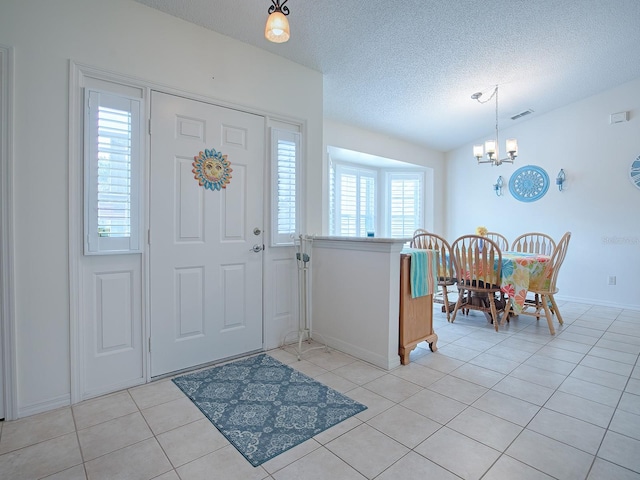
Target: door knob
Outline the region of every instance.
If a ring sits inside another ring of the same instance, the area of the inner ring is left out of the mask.
[[[253,234],[256,236],[260,235],[262,233],[260,228],[259,227],[255,227],[253,230]]]
[[[249,250],[257,253],[258,253],[264,249],[263,245],[260,245],[256,244]]]

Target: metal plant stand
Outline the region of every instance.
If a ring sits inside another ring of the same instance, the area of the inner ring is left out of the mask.
[[[309,298],[310,292],[308,288],[309,284],[310,253],[313,237],[304,235],[299,235],[294,241],[296,249],[296,258],[298,270],[298,296],[299,318],[298,339],[296,349],[297,359],[300,360],[303,354],[312,350],[321,349],[329,350],[326,345],[310,347],[303,350],[303,342],[309,342],[311,339],[311,325],[309,319]]]

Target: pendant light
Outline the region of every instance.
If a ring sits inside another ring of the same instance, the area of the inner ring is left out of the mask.
[[[484,145],[473,145],[473,154],[478,163],[489,163],[498,166],[504,163],[513,163],[518,154],[518,149],[517,140],[513,138],[506,140],[506,144],[507,158],[500,159],[498,147],[498,137],[499,133],[498,124],[498,86],[497,84],[492,94],[486,101],[481,101],[482,92],[475,93],[470,97],[480,103],[486,103],[495,97],[495,138],[486,141]],[[486,155],[486,159],[482,158]]]
[[[280,0],[272,0],[273,5],[269,7],[268,11],[269,15],[265,27],[265,38],[270,41],[276,43],[283,43],[289,40],[290,36],[290,29],[288,21],[286,17],[289,13],[289,9],[285,5],[288,0],[284,0],[281,5]]]

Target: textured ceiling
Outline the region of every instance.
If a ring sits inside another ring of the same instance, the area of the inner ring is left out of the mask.
[[[494,85],[500,84],[500,127],[504,128],[640,77],[640,0],[407,0],[400,2],[384,0],[288,0],[291,39],[285,44],[270,44],[263,35],[270,0],[135,0],[141,3],[292,60],[324,73],[324,113],[327,118],[396,136],[442,151],[447,151],[468,142],[490,135],[494,124],[495,103],[480,104],[469,98],[474,92],[484,91],[488,97]],[[509,117],[531,107],[535,112],[527,117],[513,122]]]

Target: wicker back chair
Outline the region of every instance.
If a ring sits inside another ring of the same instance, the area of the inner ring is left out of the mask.
[[[514,240],[511,247],[511,251],[518,252],[534,253],[546,255],[552,255],[555,248],[556,244],[552,237],[544,233],[530,232],[521,235]]]
[[[486,315],[490,314],[490,318],[497,332],[499,324],[498,312],[504,312],[506,303],[500,289],[501,277],[502,255],[501,250],[496,242],[483,236],[473,235],[464,235],[455,240],[451,246],[454,262],[459,296],[451,320],[454,321],[458,310],[462,309],[483,311]],[[496,294],[503,300],[496,302]]]
[[[438,251],[437,270],[437,284],[440,288],[433,298],[434,302],[443,303],[448,322],[450,317],[450,303],[448,299],[448,292],[447,287],[454,286],[456,282],[450,245],[444,238],[436,234],[426,233],[419,233],[413,236],[410,246],[413,248],[434,250]]]
[[[571,232],[567,232],[563,236],[554,249],[544,275],[550,280],[545,285],[538,288],[530,288],[529,291],[536,294],[536,300],[532,301],[526,300],[525,307],[521,314],[535,316],[538,320],[541,316],[543,311],[547,321],[551,335],[555,334],[552,318],[554,312],[560,325],[564,323],[553,294],[559,292],[556,284],[560,268],[566,256],[568,246],[571,236]],[[548,304],[551,303],[551,310]]]

